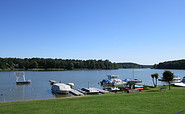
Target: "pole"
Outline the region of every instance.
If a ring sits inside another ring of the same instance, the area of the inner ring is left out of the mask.
[[[133,81],[134,79],[134,68],[133,70]]]

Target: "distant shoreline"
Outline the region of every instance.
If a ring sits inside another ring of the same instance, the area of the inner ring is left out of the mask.
[[[22,69],[0,69],[0,73],[2,71],[80,71],[84,70],[88,71],[89,70],[89,71],[94,70],[112,70],[125,69],[148,69],[146,68],[123,68],[111,69],[75,69],[71,70],[65,69],[44,69],[38,68],[40,69],[26,69],[28,70]],[[149,67],[149,69],[150,69],[150,68]]]
[[[44,69],[38,68],[40,69],[26,69],[28,70],[22,69],[0,69],[0,71],[74,71],[87,70],[117,70],[115,69],[75,69],[71,70],[65,69]]]

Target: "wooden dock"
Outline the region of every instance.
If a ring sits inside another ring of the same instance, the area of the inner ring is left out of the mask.
[[[102,89],[96,88],[91,88],[98,91],[100,91],[98,92],[104,94],[110,92]]]
[[[71,89],[70,93],[71,93],[77,96],[84,96],[84,94],[74,89]]]
[[[28,80],[29,81],[16,81],[17,86],[18,85],[25,84],[30,84],[32,82]]]
[[[25,73],[23,72],[14,72],[14,74],[16,77],[16,84],[20,85],[25,84],[30,84],[31,82],[31,80],[26,80],[25,77]],[[21,81],[18,79],[22,78],[22,80]]]

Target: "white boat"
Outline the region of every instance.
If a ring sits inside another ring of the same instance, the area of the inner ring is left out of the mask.
[[[173,80],[169,82],[172,84],[172,85],[176,83],[180,83],[181,81],[180,77],[176,76],[173,77],[175,78],[171,79]]]
[[[171,84],[174,86],[181,87],[185,87],[185,77],[183,77],[183,78],[180,82],[178,79],[178,82]]]
[[[175,83],[172,85],[179,87],[185,87],[185,83],[181,82],[177,83]]]
[[[127,82],[117,78],[120,76],[116,75],[107,75],[108,77],[108,79],[104,79],[100,82],[101,86],[122,86],[127,84]]]
[[[51,92],[62,94],[67,94],[71,91],[71,87],[70,86],[63,83],[55,83],[54,85],[53,83],[51,90],[53,91]]]

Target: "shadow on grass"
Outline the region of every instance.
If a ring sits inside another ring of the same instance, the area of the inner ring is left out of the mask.
[[[160,90],[148,90],[145,92],[160,92]]]

